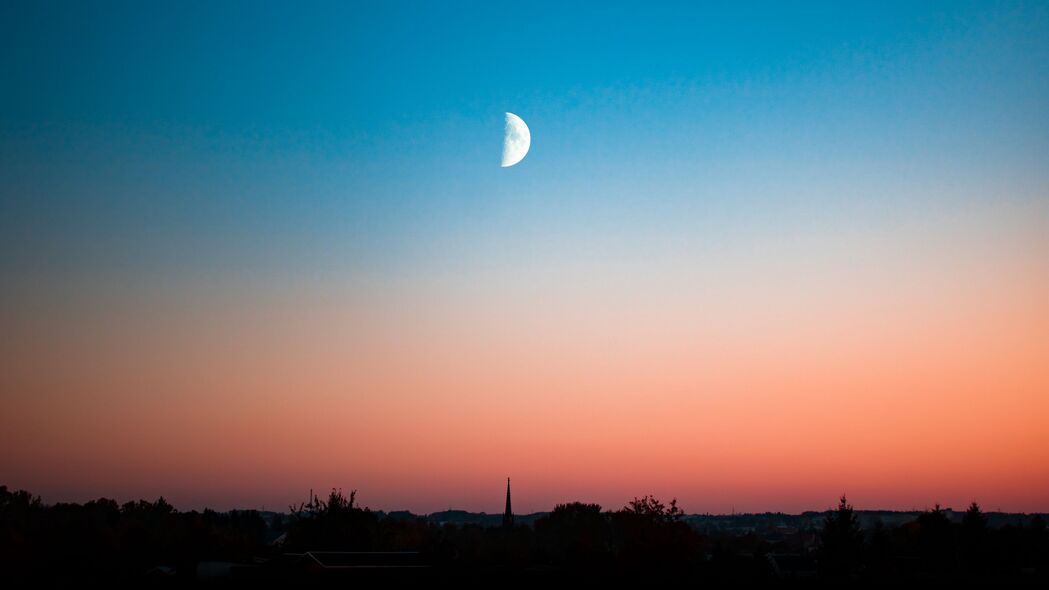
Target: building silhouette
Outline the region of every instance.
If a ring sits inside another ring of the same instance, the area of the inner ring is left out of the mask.
[[[511,502],[510,483],[510,479],[508,476],[507,480],[506,501],[502,524],[503,528],[512,528],[514,519],[512,511]]]

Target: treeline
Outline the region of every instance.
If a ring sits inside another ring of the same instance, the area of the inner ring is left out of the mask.
[[[965,513],[961,523],[953,523],[938,505],[920,515],[913,521],[890,528],[878,522],[862,530],[855,511],[843,495],[836,510],[827,516],[818,535],[815,553],[819,574],[824,578],[855,579],[937,578],[970,581],[978,579],[1048,580],[1049,576],[1049,538],[1043,518],[1036,514],[1026,526],[1020,521],[997,528],[988,527],[988,518],[974,501]]]
[[[0,579],[78,584],[87,581],[116,581],[140,578],[155,573],[162,577],[174,572],[186,577],[195,572],[197,563],[209,560],[250,561],[264,550],[268,524],[256,511],[235,511],[220,513],[211,510],[179,512],[162,497],[154,502],[143,500],[121,504],[109,499],[100,499],[83,504],[67,503],[44,505],[39,497],[24,491],[9,491],[6,486],[0,486]]]
[[[220,561],[247,564],[259,572],[273,567],[274,579],[285,579],[299,570],[275,569],[290,555],[322,551],[417,552],[431,575],[451,579],[519,577],[523,579],[566,578],[609,580],[661,578],[681,582],[745,582],[781,579],[844,580],[986,580],[1043,583],[1049,580],[1049,537],[1042,517],[992,529],[977,504],[972,504],[961,523],[952,523],[938,506],[904,525],[860,527],[856,513],[844,498],[817,529],[769,539],[757,534],[700,533],[688,524],[674,501],[666,504],[646,495],[615,511],[593,504],[573,503],[560,505],[533,525],[508,528],[434,523],[423,518],[394,518],[357,506],[353,491],[347,496],[333,490],[326,499],[312,498],[283,517],[251,511],[213,512],[179,512],[163,499],[122,504],[103,499],[83,504],[44,505],[37,496],[0,487],[0,581],[75,583],[132,580],[153,576],[193,582],[199,573],[198,563]]]

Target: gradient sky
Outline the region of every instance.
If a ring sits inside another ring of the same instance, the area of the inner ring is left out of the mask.
[[[547,510],[556,502],[584,499],[615,509],[639,494],[675,497],[690,512],[824,509],[844,491],[858,507],[907,509],[978,502],[990,509],[1049,512],[1049,4],[1040,3],[724,3],[451,3],[15,2],[0,4],[0,483],[41,494],[48,501],[165,496],[180,508],[285,507],[315,489],[352,488],[372,508],[501,510],[504,477],[512,476],[517,511]],[[531,127],[532,151],[514,168],[499,168],[503,112],[517,112]]]

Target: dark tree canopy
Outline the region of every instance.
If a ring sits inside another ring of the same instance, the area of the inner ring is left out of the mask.
[[[819,539],[820,565],[825,574],[832,577],[849,576],[856,574],[859,566],[863,547],[863,535],[860,529],[858,517],[852,505],[848,504],[846,496],[842,494],[837,509],[826,517]]]

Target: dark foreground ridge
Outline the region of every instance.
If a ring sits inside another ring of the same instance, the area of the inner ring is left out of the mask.
[[[938,507],[922,512],[855,511],[843,496],[836,510],[800,514],[686,515],[672,501],[666,504],[652,497],[635,498],[619,510],[604,510],[596,504],[564,503],[548,513],[513,515],[508,502],[503,515],[448,511],[423,516],[404,512],[379,512],[356,506],[355,495],[333,490],[325,501],[315,497],[285,513],[249,511],[177,511],[163,499],[122,504],[104,498],[83,504],[43,504],[39,497],[0,486],[0,583],[81,585],[94,582],[146,581],[152,584],[382,584],[407,581],[544,583],[562,581],[658,581],[672,583],[775,581],[795,584],[839,580],[883,582],[914,581],[993,581],[1043,584],[1049,581],[1049,540],[1044,515],[985,513],[974,503],[964,513]]]

